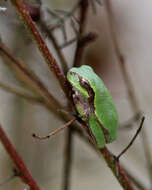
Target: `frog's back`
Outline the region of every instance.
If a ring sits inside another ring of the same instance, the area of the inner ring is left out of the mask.
[[[98,119],[101,123],[106,130],[107,128],[108,134],[109,132],[108,139],[108,143],[109,143],[116,139],[117,135],[118,121],[118,114],[111,96],[109,92],[105,86],[103,82],[93,70],[90,66],[84,65],[79,68],[72,68],[71,71],[74,72],[78,73],[81,76],[88,81],[95,94],[94,104],[95,108],[95,113]]]

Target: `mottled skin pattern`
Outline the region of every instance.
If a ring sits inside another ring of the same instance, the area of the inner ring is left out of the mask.
[[[115,140],[117,136],[118,120],[118,116],[117,111],[114,104],[111,96],[109,92],[105,86],[103,82],[93,70],[90,66],[84,65],[76,69],[75,67],[70,69],[67,75],[67,78],[73,87],[73,100],[80,117],[85,121],[94,137],[95,140],[99,148],[103,148],[105,144],[106,143],[110,143]]]

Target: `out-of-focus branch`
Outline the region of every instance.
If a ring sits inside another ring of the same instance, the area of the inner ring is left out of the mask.
[[[132,128],[134,123],[138,121],[141,117],[142,114],[139,110],[139,112],[134,114],[131,118],[124,122],[125,123],[120,124],[119,129],[120,130],[124,130],[131,129]]]
[[[126,64],[123,56],[119,47],[118,41],[117,40],[116,33],[114,29],[114,24],[113,20],[114,16],[112,10],[110,0],[104,0],[105,9],[106,9],[109,26],[110,31],[113,44],[113,45],[117,58],[122,74],[124,80],[127,87],[129,98],[132,108],[134,111],[134,113],[136,113],[140,111],[139,103],[138,103],[135,91],[130,77],[128,72],[127,71]],[[147,135],[145,129],[145,127],[142,128],[144,128],[141,134],[143,144],[144,148],[145,156],[147,160],[147,166],[149,173],[151,184],[152,182],[152,156],[151,156],[149,144],[147,140]]]
[[[88,9],[89,4],[88,0],[81,0],[80,3],[80,10],[79,25],[79,36],[82,36],[84,32],[86,24],[87,19]],[[81,64],[83,53],[83,51],[84,47],[80,45],[82,44],[80,44],[81,42],[80,38],[77,42],[76,52],[75,55],[74,62],[74,66],[80,66]]]
[[[83,35],[85,36],[81,36],[79,40],[79,37],[75,37],[72,39],[66,42],[59,46],[60,48],[64,48],[72,44],[73,43],[79,41],[77,40],[81,41],[79,43],[80,46],[84,48],[85,47],[89,44],[91,43],[89,42],[92,42],[96,40],[97,36],[97,34],[92,32],[88,32],[90,33]]]
[[[44,103],[44,100],[40,97],[33,96],[26,92],[24,92],[26,91],[22,89],[17,87],[12,86],[5,84],[0,81],[0,88],[1,88],[6,91],[17,95],[18,96],[19,96],[29,101],[35,103],[40,103],[38,104],[43,103]]]
[[[40,190],[40,189],[37,184],[33,177],[32,176],[30,172],[27,168],[24,162],[20,156],[17,152],[7,136],[6,135],[1,126],[0,127],[0,140],[2,143],[5,149],[8,153],[16,166],[19,171],[19,176],[22,180],[25,183],[29,185],[31,190]]]
[[[67,132],[66,130],[65,141],[64,156],[64,161],[63,176],[63,180],[62,184],[63,182],[62,188],[63,186],[63,190],[68,190],[70,189],[71,175],[72,160],[73,154],[73,134],[74,136],[73,130],[70,129],[72,128],[68,128]]]
[[[66,74],[68,70],[68,64],[60,48],[59,47],[58,43],[56,39],[45,22],[41,19],[40,26],[41,24],[41,29],[46,33],[48,37],[51,41],[57,54],[62,66],[64,73]]]
[[[62,106],[60,104],[53,96],[48,90],[45,86],[35,74],[28,68],[18,59],[15,57],[14,56],[6,46],[1,42],[0,43],[0,53],[2,56],[6,56],[10,61],[10,62],[4,60],[4,63],[8,64],[9,66],[13,66],[12,65],[16,68],[17,68],[20,73],[20,76],[27,76],[25,77],[29,80],[27,84],[36,90],[44,99],[46,103],[45,105],[51,109],[51,110],[55,112],[58,109],[62,109]],[[26,80],[25,82],[27,82]],[[22,81],[22,78],[21,79]]]

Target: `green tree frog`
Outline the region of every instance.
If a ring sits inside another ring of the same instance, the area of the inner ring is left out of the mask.
[[[115,106],[111,96],[108,90],[105,86],[103,82],[90,66],[84,65],[82,65],[82,66],[78,68],[74,67],[69,70],[67,74],[67,78],[70,83],[72,87],[72,96],[75,107],[79,117],[84,121],[89,129],[91,135],[99,148],[103,148],[106,143],[110,143],[115,140],[117,136],[118,120],[118,114]]]

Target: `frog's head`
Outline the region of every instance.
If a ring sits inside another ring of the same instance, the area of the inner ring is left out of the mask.
[[[85,85],[87,88],[88,82],[81,77],[78,73],[72,71],[72,68],[67,74],[67,78],[68,80],[72,86],[74,91],[76,91],[76,90],[80,92],[82,94],[87,98],[89,98],[89,95],[86,87],[85,89]]]

